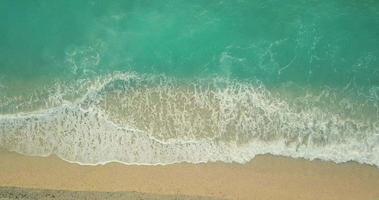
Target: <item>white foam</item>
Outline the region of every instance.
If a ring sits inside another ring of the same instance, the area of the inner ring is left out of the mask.
[[[83,96],[72,101],[63,100],[58,94],[61,104],[57,106],[31,112],[0,115],[0,146],[23,154],[44,156],[54,154],[67,161],[93,165],[111,162],[119,162],[127,164],[153,165],[183,162],[198,163],[216,161],[246,163],[257,155],[267,153],[301,158],[329,160],[337,162],[355,161],[379,166],[379,123],[349,118],[337,113],[327,112],[317,107],[293,108],[289,103],[271,95],[269,91],[261,85],[218,79],[198,80],[184,86],[169,78],[148,76],[126,73],[116,73],[90,81]]]

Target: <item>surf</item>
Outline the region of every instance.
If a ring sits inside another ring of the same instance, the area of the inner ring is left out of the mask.
[[[275,91],[265,86],[260,82],[247,82],[220,77],[202,78],[185,81],[162,75],[140,74],[133,72],[116,72],[71,84],[82,86],[80,94],[69,95],[73,87],[66,87],[58,83],[53,86],[61,89],[49,89],[51,96],[60,98],[47,98],[53,101],[31,111],[22,111],[0,115],[0,146],[8,150],[28,155],[46,156],[54,154],[67,161],[83,164],[93,165],[111,162],[120,162],[126,164],[151,165],[162,165],[185,162],[192,163],[215,162],[215,161],[245,163],[253,159],[256,155],[265,154],[281,155],[299,158],[329,160],[336,162],[354,161],[379,166],[379,127],[375,117],[371,120],[363,120],[349,115],[323,108],[310,100],[318,99],[316,95],[309,97],[308,105],[304,96],[302,105],[294,106],[296,102],[277,95]]]

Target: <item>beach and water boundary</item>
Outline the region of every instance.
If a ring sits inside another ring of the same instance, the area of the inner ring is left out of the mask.
[[[339,108],[329,109],[313,103],[318,95],[313,95],[309,98],[301,98],[291,103],[264,86],[259,84],[215,78],[182,84],[176,80],[163,76],[145,76],[133,73],[115,73],[98,79],[81,82],[81,86],[66,84],[57,84],[46,90],[50,102],[46,103],[44,95],[38,95],[19,108],[26,111],[13,114],[3,114],[0,118],[1,129],[0,145],[7,150],[1,152],[0,181],[4,193],[10,196],[61,195],[63,199],[69,196],[84,198],[91,196],[115,198],[171,198],[184,199],[188,198],[245,199],[374,199],[378,197],[378,181],[377,156],[376,126],[366,125],[375,122],[358,116],[352,118],[350,113],[335,113]],[[333,94],[330,100],[323,90],[321,101],[332,101],[336,98]],[[129,192],[139,192],[136,196]],[[311,108],[302,105],[311,104]]]
[[[262,199],[378,199],[379,135],[379,0],[342,0],[314,1],[292,0],[211,0],[207,1],[168,0],[156,1],[134,0],[82,0],[46,1],[1,0],[0,5],[0,108],[0,150],[0,190],[1,198],[39,198],[43,195],[56,198],[119,198],[165,198],[184,199],[191,198]]]

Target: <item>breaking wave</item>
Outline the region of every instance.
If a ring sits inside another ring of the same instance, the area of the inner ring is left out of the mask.
[[[1,99],[0,109],[4,111],[0,118],[0,147],[23,154],[43,156],[54,154],[67,161],[92,165],[116,161],[127,164],[140,164],[147,165],[168,164],[182,162],[197,163],[215,161],[246,163],[259,154],[269,154],[303,158],[329,160],[337,162],[355,161],[379,166],[379,121],[376,115],[367,120],[347,114],[315,104],[308,105],[320,96],[306,96],[299,102],[282,97],[258,82],[253,83],[217,78],[182,81],[162,76],[144,75],[132,73],[114,73],[91,79],[76,81],[72,83],[57,83],[50,88],[26,98]],[[338,104],[346,108],[346,101],[341,100]]]

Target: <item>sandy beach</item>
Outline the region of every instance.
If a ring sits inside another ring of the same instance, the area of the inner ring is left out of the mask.
[[[367,200],[379,199],[379,169],[373,166],[363,165],[352,162],[340,164],[321,161],[311,161],[267,155],[257,157],[249,163],[244,165],[238,164],[213,163],[201,164],[178,164],[163,166],[131,166],[115,163],[111,163],[101,166],[83,166],[66,162],[54,156],[46,157],[33,157],[2,151],[0,155],[0,185],[4,191],[10,187],[74,191],[101,192],[136,192],[160,195],[172,195],[199,196],[226,199],[234,199],[249,200],[253,199],[310,200],[316,199],[333,200],[354,200],[358,199]]]
[[[31,189],[27,188],[7,187],[0,187],[0,200],[11,200],[15,199],[32,200],[59,200],[76,199],[83,200],[81,199],[96,200],[104,200],[102,199],[112,200],[170,200],[220,200],[220,199],[209,197],[192,196],[176,195],[170,195],[148,194],[136,192],[108,192],[86,191],[48,190],[44,189]]]

